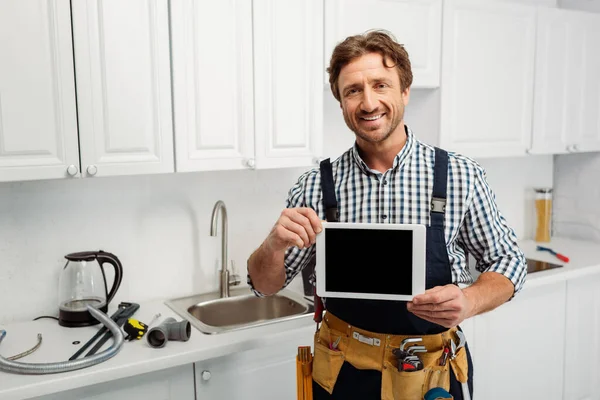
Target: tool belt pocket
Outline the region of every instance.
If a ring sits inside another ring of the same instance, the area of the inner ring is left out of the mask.
[[[332,392],[345,358],[342,352],[338,350],[332,350],[320,342],[315,341],[315,346],[312,375],[314,381],[326,390],[330,395]]]
[[[399,371],[397,366],[389,361],[385,361],[382,373],[382,399],[389,400],[422,400],[427,392],[431,389],[437,387],[442,388],[448,391],[450,385],[449,370],[450,366],[448,362],[445,366],[438,365],[438,361],[443,351],[424,353],[422,356],[424,367],[422,370],[410,371]]]
[[[456,377],[459,382],[463,383],[467,382],[468,378],[468,365],[467,352],[465,347],[461,347],[456,353],[455,359],[450,360],[450,364],[453,371]]]
[[[398,367],[393,365],[390,361],[385,361],[382,373],[382,388],[384,392],[381,399],[390,400],[419,400],[423,399],[423,392],[426,375],[426,370],[408,371],[398,371]]]

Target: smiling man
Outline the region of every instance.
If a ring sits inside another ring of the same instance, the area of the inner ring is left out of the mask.
[[[325,301],[326,313],[315,342],[315,355],[313,369],[314,399],[422,399],[427,391],[436,387],[445,389],[456,399],[468,398],[472,388],[473,367],[467,346],[455,348],[464,337],[457,326],[467,318],[494,309],[507,301],[522,288],[526,275],[525,257],[517,245],[515,235],[497,208],[493,194],[486,181],[484,170],[471,159],[420,142],[404,122],[404,109],[409,103],[412,74],[407,51],[385,32],[374,31],[347,38],[334,49],[328,70],[332,92],[340,104],[345,122],[356,136],[355,145],[336,160],[304,174],[290,191],[286,207],[267,238],[248,260],[249,282],[258,295],[269,295],[281,290],[303,269],[314,266],[315,236],[322,230],[320,221],[330,214],[323,203],[324,191],[338,200],[339,222],[361,222],[423,224],[427,226],[426,291],[408,302],[329,298]],[[417,338],[426,351],[416,358],[394,352],[408,338]],[[474,283],[466,264],[467,252],[474,256],[481,274]],[[369,265],[348,265],[348,274],[374,274]],[[392,248],[347,249],[358,252],[395,252]],[[395,265],[388,268],[411,268],[405,265]]]

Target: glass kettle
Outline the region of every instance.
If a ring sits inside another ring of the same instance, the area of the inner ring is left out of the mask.
[[[106,313],[108,309],[108,305],[115,295],[121,283],[123,271],[121,261],[113,254],[101,250],[73,253],[66,255],[67,262],[61,272],[59,280],[59,325],[69,327],[79,327],[97,324],[98,322],[87,310],[88,304]],[[113,266],[115,272],[114,280],[109,291],[108,289],[104,267],[105,263]]]

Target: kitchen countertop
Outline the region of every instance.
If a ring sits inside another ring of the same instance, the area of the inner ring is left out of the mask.
[[[548,252],[536,251],[536,242],[530,240],[519,243],[525,255],[529,258],[561,265],[563,267],[528,274],[526,283],[523,290],[530,288],[589,275],[600,273],[600,243],[590,242],[560,238],[553,238],[550,243],[539,243],[540,245],[550,248],[559,253],[566,255],[570,259],[569,263],[564,263]]]
[[[307,315],[294,320],[216,335],[205,335],[193,328],[189,342],[169,342],[163,349],[155,349],[148,346],[145,340],[126,342],[118,355],[105,362],[92,367],[66,373],[47,375],[22,375],[0,372],[0,398],[6,400],[16,400],[49,394],[174,367],[242,351],[263,347],[285,339],[287,334],[302,328],[313,328],[312,316]],[[0,327],[8,332],[0,347],[0,354],[10,356],[30,348],[36,343],[37,333],[43,333],[43,344],[36,352],[20,361],[38,363],[66,360],[97,331],[98,327],[72,328],[60,327],[55,320],[43,319],[36,321],[21,322]],[[600,273],[600,244],[557,238],[544,245],[570,257],[570,262],[561,268],[528,274],[525,289],[583,276]],[[142,321],[151,321],[154,315],[160,311],[161,318],[172,317],[179,321],[180,317],[160,301],[140,303],[140,308],[135,317]],[[536,242],[523,240],[520,244],[528,258],[560,264],[565,264],[548,253],[535,251]],[[79,346],[72,345],[72,341],[81,341]],[[115,311],[111,308],[109,315]]]

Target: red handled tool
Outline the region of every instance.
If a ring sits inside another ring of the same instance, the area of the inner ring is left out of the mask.
[[[319,325],[322,321],[323,317],[324,305],[321,298],[317,295],[316,290],[316,288],[314,288],[314,313],[313,320],[314,320],[316,324],[316,328],[317,332],[319,329]]]
[[[537,246],[536,250],[539,251],[546,251],[552,254],[558,258],[566,263],[567,263],[570,261],[568,257],[562,254],[558,253],[551,249],[546,247],[541,246]]]

